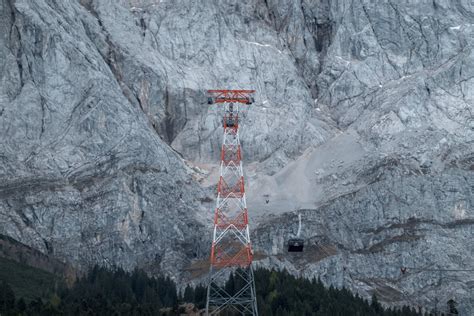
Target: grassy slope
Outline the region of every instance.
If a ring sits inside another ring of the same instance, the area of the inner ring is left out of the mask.
[[[0,280],[6,281],[12,288],[17,298],[23,297],[27,302],[38,297],[45,298],[49,298],[50,294],[54,292],[55,288],[62,287],[64,283],[61,278],[51,273],[23,264],[4,258],[0,258]]]

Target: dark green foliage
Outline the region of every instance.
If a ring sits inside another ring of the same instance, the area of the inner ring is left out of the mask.
[[[14,308],[15,306],[15,296],[13,291],[10,286],[6,282],[2,281],[0,284],[0,310],[9,310]]]
[[[267,316],[278,316],[282,315],[289,316],[321,315],[334,316],[352,315],[369,316],[373,315],[388,316],[411,316],[422,315],[413,311],[407,307],[408,313],[398,310],[387,310],[382,307],[374,294],[370,303],[356,295],[355,297],[348,289],[336,289],[332,287],[326,288],[320,280],[312,279],[297,278],[284,271],[280,271],[261,269],[255,270],[255,278],[258,298],[259,314]]]
[[[447,308],[449,312],[450,313],[454,315],[457,315],[458,313],[458,311],[456,307],[457,303],[452,299],[451,299],[449,300],[448,300],[447,304]]]
[[[6,282],[0,282],[0,315],[7,315],[179,315],[185,308],[178,306],[182,303],[193,303],[200,309],[205,307],[207,291],[205,286],[200,285],[195,288],[188,286],[179,295],[175,283],[167,277],[152,278],[139,269],[128,273],[119,268],[112,271],[95,266],[87,276],[77,281],[71,289],[60,289],[47,299],[37,298],[26,302],[22,298],[15,300],[14,292]],[[421,315],[406,306],[401,310],[383,309],[374,294],[370,303],[345,289],[326,288],[321,281],[315,279],[309,280],[295,277],[284,271],[257,269],[255,275],[260,315],[269,316],[343,315],[378,316],[412,316]],[[232,273],[224,286],[228,292],[233,293],[240,287],[240,280]],[[229,312],[224,316],[235,316],[234,312]],[[456,303],[451,302],[452,309]]]
[[[57,288],[65,286],[61,278],[51,273],[23,264],[4,258],[0,258],[0,280],[9,284],[17,297],[22,297],[27,303],[39,296],[46,300]]]
[[[207,289],[206,287],[202,285],[198,285],[195,289],[195,302],[194,300],[195,305],[199,308],[204,308],[206,303],[207,293]]]
[[[9,285],[5,282],[0,282],[0,315],[7,315],[174,315],[178,307],[178,298],[176,285],[169,277],[150,278],[144,271],[136,270],[130,273],[118,268],[112,271],[95,266],[85,278],[79,279],[71,289],[59,289],[56,294],[50,295],[48,300],[37,298],[32,300],[28,303],[22,298],[15,302],[15,297]],[[163,308],[170,307],[170,312]]]
[[[194,302],[195,298],[194,289],[188,285],[189,286],[186,286],[183,297],[184,302]]]
[[[140,270],[136,270],[131,273],[126,272],[121,269],[117,269],[112,272],[103,268],[95,267],[86,278],[79,280],[71,289],[61,293],[62,301],[60,307],[66,314],[103,315],[113,314],[126,315],[157,315],[164,314],[161,310],[165,307],[173,307],[177,308],[178,300],[176,285],[170,278],[166,277],[151,278],[144,272]]]

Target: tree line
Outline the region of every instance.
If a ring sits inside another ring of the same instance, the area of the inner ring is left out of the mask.
[[[168,316],[186,314],[186,303],[193,303],[196,316],[205,306],[207,292],[205,286],[201,285],[194,287],[188,286],[180,292],[175,283],[168,276],[151,277],[141,270],[127,272],[119,268],[111,270],[96,266],[84,277],[77,280],[73,286],[56,289],[49,299],[39,298],[27,301],[20,297],[18,299],[8,283],[0,282],[0,316],[47,315],[158,315]],[[327,316],[341,315],[380,316],[422,316],[424,315],[407,306],[400,309],[386,309],[378,301],[377,297],[373,296],[371,302],[351,293],[348,289],[326,288],[319,279],[296,278],[286,271],[259,269],[255,270],[255,277],[259,314],[265,316],[297,316],[314,315]],[[225,285],[225,290],[231,293],[238,289],[237,279],[232,273]],[[228,312],[225,316],[233,316],[233,312]]]

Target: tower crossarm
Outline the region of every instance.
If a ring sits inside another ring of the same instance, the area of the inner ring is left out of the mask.
[[[255,93],[255,90],[208,90],[209,98],[211,98],[213,103],[228,103],[232,102],[249,104],[253,104],[253,99],[252,94]]]

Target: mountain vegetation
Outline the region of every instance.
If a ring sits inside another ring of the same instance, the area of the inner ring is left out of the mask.
[[[149,315],[199,315],[205,306],[206,296],[206,288],[201,285],[194,287],[188,286],[180,291],[175,282],[168,277],[150,277],[144,271],[138,270],[127,272],[119,268],[111,270],[103,267],[95,267],[86,275],[78,280],[69,288],[58,282],[53,274],[43,274],[37,269],[21,266],[9,266],[10,275],[24,275],[27,271],[31,276],[31,291],[26,293],[23,289],[26,282],[24,278],[6,278],[4,273],[0,282],[0,315]],[[386,309],[379,303],[375,295],[370,302],[352,294],[348,289],[326,288],[320,280],[297,278],[285,271],[257,269],[255,275],[260,315],[270,316],[333,315],[394,316],[403,315],[410,316],[423,315],[408,307],[404,307],[400,310]],[[231,293],[239,287],[237,279],[231,274],[225,285],[225,289]],[[228,311],[225,316],[234,316],[232,312]],[[33,298],[32,291],[36,291],[37,296]]]

